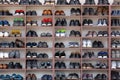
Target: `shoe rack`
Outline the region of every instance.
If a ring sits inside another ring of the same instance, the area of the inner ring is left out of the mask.
[[[5,51],[9,52],[13,50],[20,50],[21,54],[21,58],[19,59],[0,59],[2,64],[5,63],[11,62],[11,61],[15,62],[19,62],[22,63],[23,67],[23,69],[0,69],[0,74],[11,74],[13,73],[22,74],[24,78],[24,80],[27,75],[27,74],[32,73],[36,74],[38,80],[41,80],[42,75],[47,74],[49,74],[53,76],[53,80],[55,80],[54,78],[57,72],[62,72],[68,75],[69,73],[73,73],[75,72],[79,74],[80,79],[77,80],[83,80],[82,77],[83,74],[88,73],[92,73],[94,74],[94,78],[98,73],[103,73],[107,74],[108,78],[107,80],[111,80],[111,71],[119,71],[119,69],[111,69],[111,62],[114,61],[120,61],[120,58],[116,59],[117,58],[111,58],[111,54],[112,50],[119,50],[119,48],[112,48],[111,41],[114,40],[120,40],[119,37],[111,37],[111,31],[114,30],[118,30],[120,29],[119,26],[111,26],[111,19],[115,18],[119,18],[120,16],[111,16],[111,10],[114,9],[120,9],[118,5],[1,5],[0,3],[0,9],[6,10],[10,10],[14,15],[15,10],[20,9],[24,10],[25,12],[28,10],[36,10],[38,14],[38,16],[25,16],[27,15],[21,16],[0,16],[0,20],[4,19],[9,21],[11,25],[10,27],[0,27],[0,31],[6,31],[10,32],[11,30],[16,29],[20,30],[23,34],[23,36],[21,37],[2,37],[1,36],[0,41],[14,41],[15,39],[19,39],[24,41],[26,43],[30,41],[34,42],[44,41],[48,42],[49,48],[26,48],[28,47],[22,48],[0,48],[0,51],[7,52]],[[48,59],[37,59],[36,57],[36,60],[41,61],[48,61],[52,62],[52,68],[50,69],[27,69],[26,66],[26,61],[29,60],[34,60],[32,59],[27,59],[26,57],[26,53],[29,51],[41,53],[39,52],[46,52],[51,57]],[[103,59],[95,58],[82,58],[82,57],[78,59],[70,59],[69,56],[71,52],[79,52],[81,55],[82,56],[85,51],[94,51],[96,56],[99,51],[107,51],[108,53],[108,58]],[[96,9],[96,8],[100,6],[107,6],[109,10],[109,14],[105,16],[98,16],[82,15],[83,10],[87,7],[87,8],[91,7]],[[19,26],[21,27],[12,26],[14,18],[18,17],[16,18],[23,17],[26,25],[26,21],[30,19],[37,20],[38,22],[38,26]],[[95,41],[95,40],[99,40],[103,42],[105,47],[103,48],[83,48],[82,45],[83,40],[86,40],[84,39]],[[94,63],[94,64],[99,61],[107,63],[108,64],[108,68],[106,69],[83,69],[82,67],[82,63]],[[40,33],[45,31],[47,32],[51,32],[53,36],[51,37],[30,37],[26,37],[26,32],[27,34],[28,30],[34,30],[39,33],[39,36],[40,36]],[[108,30],[108,36],[106,37],[87,37],[85,36],[86,34],[89,30],[102,31],[106,30],[107,32]],[[41,26],[41,20],[44,18],[46,18],[49,17],[53,19],[53,26],[47,27],[45,27]],[[56,21],[57,18],[65,18],[67,21],[67,26],[56,26],[54,25]],[[97,20],[100,18],[107,18],[109,23],[108,26],[97,26]],[[65,69],[55,69],[55,65],[54,67],[56,61],[64,61],[67,65],[66,64],[67,68]],[[58,30],[59,29],[63,29],[67,30],[67,36],[65,37],[56,37],[55,34],[56,30]],[[65,51],[66,55],[66,58],[62,59],[56,59],[54,56],[56,51],[60,51]],[[81,10],[81,15],[77,16],[73,15],[70,15],[70,9],[74,7],[75,8],[80,8]],[[79,69],[70,69],[69,67],[69,63],[72,62],[80,62],[81,68]],[[75,30],[80,31],[82,36],[80,37],[69,37],[69,34],[71,30]],[[76,48],[71,48],[67,47],[69,41],[77,41],[80,45],[80,47]],[[71,19],[76,19],[80,20],[81,26],[69,26],[69,23]],[[92,19],[94,23],[94,26],[83,26],[82,24],[84,19]],[[43,10],[48,9],[48,8],[52,10],[53,14],[52,16],[42,16],[42,14]],[[54,15],[55,11],[57,10],[61,10],[61,9],[65,11],[66,15],[64,16],[58,16]],[[64,43],[66,47],[64,48],[55,48],[54,45],[57,42],[64,42]]]

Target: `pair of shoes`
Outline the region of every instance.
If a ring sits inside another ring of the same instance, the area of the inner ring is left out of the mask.
[[[28,51],[26,55],[26,58],[37,58],[37,53],[36,52],[32,52]]]
[[[68,5],[68,4],[67,0],[57,0],[57,5]]]
[[[26,63],[26,68],[29,69],[38,69],[38,67],[37,60],[27,60]]]
[[[27,74],[26,79],[27,80],[37,80],[37,78],[35,74]]]
[[[82,80],[93,80],[94,78],[93,79],[93,74],[88,74],[84,73],[82,76]]]
[[[8,11],[10,10],[0,10],[0,16],[12,16],[13,14]]]
[[[38,35],[36,31],[30,30],[26,33],[26,37],[38,37]]]
[[[69,36],[72,37],[72,36],[75,37],[81,37],[81,33],[79,31],[71,30]]]
[[[81,54],[78,52],[71,52],[70,56],[68,57],[71,58],[81,58]]]
[[[14,16],[15,14],[15,16],[24,15],[25,14],[24,10],[15,10]]]
[[[63,42],[58,42],[60,43],[56,42],[55,44],[55,48],[65,48],[65,46]]]
[[[35,52],[28,51],[26,55],[27,58],[48,58],[49,57],[46,53],[42,53],[38,54]]]
[[[97,37],[97,32],[95,31],[88,31],[88,34],[87,32],[86,37]]]
[[[25,25],[24,20],[23,18],[14,18],[13,26],[24,26]]]
[[[42,14],[43,15],[52,15],[52,10],[44,10]]]
[[[55,78],[55,80],[66,80],[66,76],[65,73],[59,72],[61,73],[56,73]]]
[[[91,48],[92,46],[92,41],[90,40],[83,40],[82,43],[83,45],[81,46]]]
[[[84,6],[85,5],[95,5],[95,1],[93,0],[85,0]]]
[[[71,8],[70,13],[71,11],[71,15],[81,15],[81,10],[78,8]]]
[[[52,26],[53,25],[52,22],[52,18],[44,18],[42,21],[41,25],[44,26]]]
[[[111,80],[119,80],[120,78],[120,76],[118,71],[111,71]]]
[[[89,26],[87,25],[92,26],[93,24],[93,20],[89,19],[84,19],[82,25],[85,26]]]
[[[71,21],[70,19],[70,23],[69,26],[81,26],[81,25],[80,21],[76,19],[77,20],[72,19]]]
[[[41,53],[37,55],[37,58],[49,58],[49,55],[46,53]]]
[[[119,16],[120,14],[120,10],[112,10],[111,13],[112,16]]]
[[[18,50],[11,50],[13,51],[9,52],[9,58],[20,58],[20,51]]]
[[[107,0],[98,0],[98,5],[109,5],[109,1]]]
[[[56,10],[55,13],[55,15],[60,15],[65,16],[65,12],[62,10]]]
[[[9,52],[0,52],[0,58],[9,58]]]
[[[111,68],[114,69],[120,69],[120,62],[118,61],[112,61],[111,64]]]
[[[93,69],[95,67],[91,64],[93,63],[82,63],[82,68],[85,69]]]
[[[58,30],[57,30],[55,34],[57,38],[58,37],[65,37],[66,35],[66,30],[64,29],[60,29]]]
[[[4,41],[0,43],[0,47],[3,48],[9,48],[9,42],[5,41]]]
[[[120,41],[116,40],[112,40],[111,45],[112,48],[120,48]]]
[[[111,34],[112,37],[115,37],[120,36],[120,31],[112,31]]]
[[[111,26],[120,26],[120,19],[111,19]]]
[[[80,69],[81,67],[80,63],[78,62],[70,62],[69,67],[71,69]]]
[[[103,41],[93,41],[92,47],[95,48],[104,48],[104,46],[102,42]]]
[[[94,52],[85,52],[82,56],[82,58],[94,58],[95,56]]]
[[[94,8],[84,8],[83,13],[83,15],[95,15],[95,12]]]
[[[19,1],[17,0],[10,0],[10,2],[8,3],[13,4],[19,4]]]
[[[69,5],[81,5],[80,1],[78,0],[70,0],[69,3]]]
[[[31,5],[42,5],[42,3],[38,0],[30,0],[32,1],[28,3]]]
[[[52,37],[52,33],[46,32],[48,33],[41,33],[41,35],[39,36],[44,37]]]
[[[37,47],[40,48],[48,48],[49,47],[47,42],[40,42],[42,41],[38,42],[38,43]]]
[[[98,24],[96,25],[101,26],[107,26],[108,24],[108,23],[107,19],[99,19],[98,22]]]
[[[94,79],[97,80],[107,80],[108,78],[106,74],[97,74]]]
[[[32,11],[30,10],[26,12],[26,15],[29,16],[37,16],[37,12],[34,10]]]
[[[26,25],[29,26],[38,26],[38,24],[36,20],[27,20]]]
[[[76,73],[70,73],[67,78],[69,80],[80,80],[80,76]]]
[[[106,6],[102,7],[100,6],[98,7],[97,8],[97,9],[95,13],[97,15],[109,15],[109,8]]]
[[[97,57],[100,58],[108,58],[108,52],[102,51],[98,52],[98,53]]]
[[[55,24],[55,26],[67,26],[67,22],[65,18],[59,19],[61,18],[57,18]]]
[[[108,32],[106,31],[99,31],[97,35],[99,37],[107,37],[108,36]]]
[[[52,67],[52,63],[48,61],[46,62],[42,62],[40,63],[38,68],[43,69],[51,69]]]
[[[5,26],[10,26],[10,23],[6,20],[0,20],[0,27]]]
[[[11,3],[7,0],[3,0],[5,1],[1,0],[0,0],[0,4],[9,4]]]
[[[66,56],[66,55],[65,51],[60,52],[62,51],[57,51],[55,54],[55,58],[65,58]]]
[[[10,36],[11,37],[21,37],[22,35],[20,30],[12,30]]]
[[[98,69],[107,69],[108,67],[106,63],[101,62],[97,62],[95,65],[95,68]]]
[[[52,80],[52,78],[53,80],[52,75],[46,74],[42,76],[41,79],[42,80]]]
[[[44,5],[54,5],[55,4],[55,0],[45,0]]]
[[[65,63],[64,62],[60,62],[58,61],[56,62],[55,63],[55,68],[58,69],[66,69],[67,68]]]
[[[0,32],[0,37],[9,37],[9,32]]]
[[[118,50],[112,50],[111,54],[111,58],[120,58],[120,51]]]
[[[20,0],[19,5],[42,5],[42,3],[38,0],[30,0],[32,1],[26,0]]]
[[[10,75],[6,74],[7,75],[0,75],[0,79],[3,80],[12,80],[10,79],[19,80],[23,80],[23,76],[22,76],[18,74],[14,74]]]
[[[9,62],[8,66],[7,64],[7,69],[22,69],[22,67],[21,63],[15,62],[17,63]]]
[[[8,69],[8,64],[0,64],[0,69]]]
[[[69,45],[67,45],[71,48],[76,48],[80,46],[78,42],[69,42]]]

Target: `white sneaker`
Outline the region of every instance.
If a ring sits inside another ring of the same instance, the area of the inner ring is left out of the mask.
[[[120,69],[120,61],[117,61],[117,68]]]
[[[4,52],[3,56],[4,54],[4,58],[9,58],[9,53],[8,52]]]
[[[56,32],[55,36],[56,34],[56,37],[60,37],[60,33]]]
[[[83,47],[87,47],[87,40],[84,40],[82,41]]]
[[[4,33],[2,32],[0,32],[0,37],[3,37],[4,35]]]
[[[60,33],[61,38],[62,37],[65,37],[65,33]]]
[[[116,61],[112,61],[111,64],[112,62],[111,67],[112,69],[116,69],[117,66]]]
[[[87,40],[87,47],[90,48],[92,47],[92,41],[91,40]]]
[[[4,37],[8,37],[9,36],[9,32],[4,32]]]
[[[0,58],[3,58],[4,54],[3,56],[3,52],[0,52]]]

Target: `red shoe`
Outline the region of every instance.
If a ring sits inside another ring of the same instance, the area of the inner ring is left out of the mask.
[[[47,26],[52,26],[52,18],[47,18]]]
[[[48,23],[47,18],[44,18],[42,21],[41,25],[43,26],[47,26],[47,21]]]
[[[19,15],[24,15],[24,10],[20,10],[19,13],[20,11]]]

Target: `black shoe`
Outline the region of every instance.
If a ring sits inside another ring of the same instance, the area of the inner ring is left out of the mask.
[[[89,9],[88,8],[84,8],[83,13],[83,15],[89,15]]]
[[[81,24],[79,20],[74,20],[74,26],[81,26]]]
[[[95,1],[93,0],[89,0],[91,5],[95,5]]]
[[[89,5],[90,4],[90,0],[85,0],[84,6],[85,5]]]
[[[62,26],[67,26],[67,22],[65,18],[63,18],[61,22]]]
[[[71,20],[69,26],[75,26],[75,21],[73,20]]]
[[[75,4],[74,0],[70,0],[69,3],[71,5],[75,5]]]
[[[94,9],[93,8],[89,8],[89,15],[94,15],[95,13]]]
[[[75,5],[81,5],[80,1],[79,0],[75,0],[74,4],[75,2]]]
[[[84,19],[82,25],[85,26],[89,25],[88,22],[88,20],[86,19]]]

